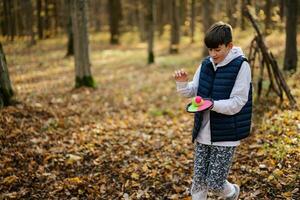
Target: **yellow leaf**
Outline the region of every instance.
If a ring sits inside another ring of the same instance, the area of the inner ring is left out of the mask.
[[[283,175],[285,173],[279,169],[275,169],[273,172],[273,175],[274,173],[275,177],[279,177]]]
[[[131,187],[140,187],[140,183],[133,181],[131,181]]]
[[[266,154],[264,150],[263,149],[259,149],[257,153],[257,156],[262,156]]]
[[[157,175],[157,171],[155,170],[154,169],[150,175],[151,177],[155,177]]]
[[[70,178],[64,179],[67,181],[71,184],[79,184],[83,182],[79,177],[73,177],[75,178]]]
[[[144,172],[148,171],[149,170],[147,164],[144,164],[142,168]]]
[[[292,194],[289,190],[289,192],[286,192],[282,194],[284,197],[288,198],[292,196]]]
[[[174,200],[179,199],[178,194],[174,194],[172,195],[168,198]]]
[[[267,161],[267,165],[270,167],[274,167],[276,164],[275,160],[273,159],[268,159]]]
[[[272,176],[271,174],[268,178],[268,181],[272,181],[274,178],[273,174]]]
[[[131,175],[131,179],[132,178],[136,180],[140,179],[139,178],[139,175],[136,173],[132,173]]]
[[[67,155],[68,159],[67,158],[66,163],[71,165],[75,162],[79,161],[83,158],[77,155],[71,154],[69,154]]]
[[[14,175],[7,177],[2,181],[2,184],[9,185],[11,185],[15,183],[18,179],[18,177]]]

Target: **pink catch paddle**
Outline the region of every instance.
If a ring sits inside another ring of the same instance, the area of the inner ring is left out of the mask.
[[[198,96],[197,96],[193,98],[191,103],[188,104],[186,108],[187,112],[193,113],[197,112],[201,112],[206,110],[212,107],[213,103],[210,99],[203,99],[202,97]]]

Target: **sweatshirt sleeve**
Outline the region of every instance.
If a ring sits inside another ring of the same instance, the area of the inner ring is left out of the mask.
[[[243,63],[237,77],[229,99],[219,100],[214,101],[214,105],[212,109],[212,111],[214,111],[223,114],[229,115],[233,115],[239,112],[247,102],[248,101],[248,97],[251,80],[251,70],[249,65],[248,62],[243,62]]]
[[[199,80],[199,76],[200,72],[201,64],[200,65],[195,73],[192,81],[188,82],[176,82],[176,84],[177,92],[181,95],[188,98],[196,96],[198,88]]]

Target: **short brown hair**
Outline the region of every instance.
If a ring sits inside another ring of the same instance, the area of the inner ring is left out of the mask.
[[[204,41],[207,48],[216,48],[220,45],[224,44],[227,45],[231,42],[232,42],[232,27],[228,24],[221,21],[214,23],[207,31],[205,35]]]

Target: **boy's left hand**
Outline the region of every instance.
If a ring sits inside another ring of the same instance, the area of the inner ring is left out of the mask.
[[[177,70],[175,71],[173,76],[176,81],[181,82],[187,82],[188,80],[188,76],[187,72],[185,72],[182,68],[181,70]]]

